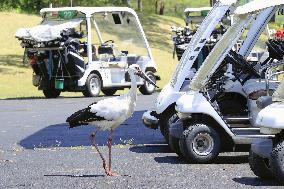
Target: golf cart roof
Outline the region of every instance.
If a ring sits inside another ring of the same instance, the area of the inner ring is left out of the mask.
[[[136,15],[136,13],[134,10],[127,7],[61,7],[59,8],[44,8],[40,10],[40,14],[43,15],[44,13],[51,12],[65,11],[69,11],[73,10],[74,11],[78,11],[82,13],[86,14],[86,16],[89,16],[95,13],[104,12],[126,12],[130,13],[134,15]]]
[[[238,15],[252,13],[261,11],[262,10],[271,7],[275,6],[282,5],[284,4],[284,0],[279,0],[267,1],[259,0],[255,0],[237,8],[234,12],[234,14],[240,14]]]
[[[199,8],[186,8],[184,11],[184,13],[197,12],[205,11],[209,11],[213,8],[211,7],[201,7]]]

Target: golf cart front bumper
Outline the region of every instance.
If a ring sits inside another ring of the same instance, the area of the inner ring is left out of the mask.
[[[251,151],[264,158],[269,158],[271,153],[272,153],[273,143],[272,139],[254,139],[251,145]]]
[[[142,117],[143,122],[146,127],[152,129],[158,129],[159,125],[159,121],[158,114],[154,111],[148,111],[144,113]]]

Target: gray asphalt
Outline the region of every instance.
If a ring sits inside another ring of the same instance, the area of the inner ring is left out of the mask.
[[[157,94],[149,96],[139,95],[135,114],[114,132],[113,163],[113,169],[122,176],[110,177],[105,176],[99,156],[90,144],[89,137],[94,128],[90,126],[68,129],[65,119],[79,109],[85,107],[94,101],[102,99],[104,97],[92,98],[25,99],[16,99],[0,100],[0,188],[257,188],[284,188],[272,180],[265,181],[256,178],[251,171],[247,162],[248,153],[222,153],[213,164],[189,164],[170,151],[159,131],[145,128],[141,120],[143,112],[153,107]],[[100,132],[97,141],[102,152],[107,155],[106,141],[108,132]]]

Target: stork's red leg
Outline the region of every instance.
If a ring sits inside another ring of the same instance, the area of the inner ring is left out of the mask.
[[[108,171],[109,173],[106,163],[106,161],[99,149],[96,143],[96,137],[97,131],[95,131],[95,132],[91,134],[91,137],[92,145],[95,146],[95,147],[101,158],[103,162],[103,167],[105,171],[105,172],[108,176]]]
[[[118,174],[113,172],[112,173],[111,164],[111,155],[112,141],[112,135],[113,131],[111,128],[109,135],[108,141],[109,155],[109,169],[107,175],[110,176],[118,176]]]

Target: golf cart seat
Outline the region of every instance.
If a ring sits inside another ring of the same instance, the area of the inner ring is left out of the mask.
[[[246,94],[246,95],[251,96],[252,93],[259,91],[265,91],[266,89],[266,84],[264,80],[255,79],[251,79],[249,80],[243,85],[243,89]],[[277,87],[278,86],[277,82],[270,82],[269,89],[269,90],[273,90],[274,91]],[[255,100],[257,100],[256,98]]]
[[[273,103],[272,98],[272,96],[261,96],[256,102],[258,108],[261,109],[262,109],[268,106]]]

